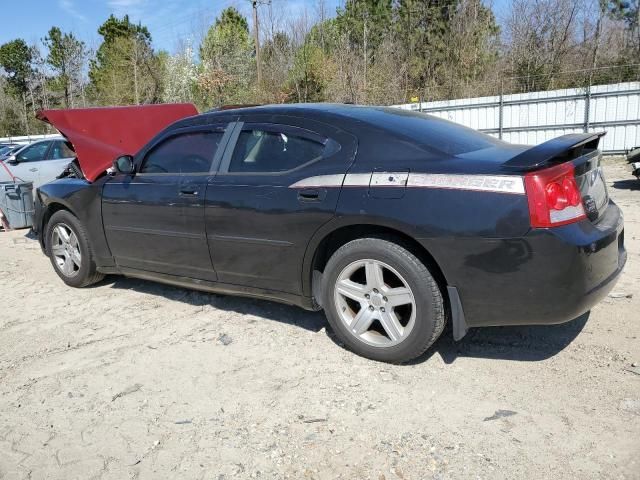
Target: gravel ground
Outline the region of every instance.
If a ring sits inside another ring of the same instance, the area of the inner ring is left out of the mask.
[[[63,285],[26,231],[0,232],[0,288],[2,295],[0,326],[0,478],[63,479],[186,478],[342,479],[595,478],[640,478],[640,266],[640,186],[620,163],[606,166],[611,195],[625,211],[628,265],[613,294],[585,316],[560,326],[472,330],[462,342],[454,343],[449,331],[419,360],[407,366],[393,366],[362,359],[342,349],[325,330],[324,315],[268,302],[199,293],[138,280],[110,277],[92,289],[72,290]]]

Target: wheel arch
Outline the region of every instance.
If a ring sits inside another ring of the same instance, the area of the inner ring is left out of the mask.
[[[61,210],[66,210],[77,218],[76,214],[70,206],[62,201],[55,200],[48,203],[45,207],[43,211],[41,221],[39,226],[39,230],[41,233],[39,236],[41,247],[46,250],[46,241],[47,227],[50,220],[53,215],[57,212]]]
[[[390,239],[412,252],[425,264],[434,277],[442,293],[448,311],[449,307],[449,298],[447,290],[448,283],[444,272],[432,254],[408,232],[400,226],[380,224],[364,221],[343,222],[337,224],[326,226],[316,233],[308,247],[304,259],[302,285],[304,296],[312,296],[317,286],[315,284],[321,276],[330,257],[339,248],[353,239],[369,237]]]

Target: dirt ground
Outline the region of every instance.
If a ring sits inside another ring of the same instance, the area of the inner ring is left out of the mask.
[[[326,331],[324,315],[268,302],[199,293],[143,281],[112,277],[93,288],[72,290],[63,285],[33,239],[21,230],[0,235],[0,479],[121,479],[130,478],[205,479],[253,478],[274,479],[410,479],[529,478],[562,479],[640,478],[640,184],[632,179],[622,163],[605,167],[611,195],[624,210],[629,261],[613,295],[581,318],[560,326],[472,330],[462,342],[454,343],[449,331],[419,360],[407,366],[393,366],[362,359],[340,348]]]

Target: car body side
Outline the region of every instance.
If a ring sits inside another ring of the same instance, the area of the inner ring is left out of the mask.
[[[617,208],[609,208],[595,225],[586,220],[553,229],[531,229],[526,196],[511,193],[445,188],[411,188],[394,186],[372,187],[369,182],[349,184],[347,178],[370,178],[373,173],[404,175],[410,173],[485,175],[505,175],[502,156],[523,151],[526,147],[504,145],[482,159],[444,154],[381,125],[342,115],[330,108],[320,110],[299,108],[257,109],[211,113],[179,121],[160,133],[134,157],[138,167],[149,149],[173,132],[216,123],[258,122],[291,125],[339,138],[343,150],[334,162],[319,161],[283,182],[283,175],[265,175],[251,186],[251,181],[221,172],[207,176],[204,210],[215,278],[198,278],[125,268],[114,260],[106,234],[103,195],[105,184],[121,181],[116,177],[104,176],[92,183],[77,179],[61,179],[40,188],[36,199],[36,229],[43,232],[52,213],[61,208],[69,209],[86,227],[99,272],[119,273],[207,290],[258,296],[294,304],[310,309],[317,308],[323,283],[323,268],[331,254],[346,241],[363,236],[390,237],[406,246],[430,267],[440,286],[454,320],[454,335],[460,338],[467,326],[554,323],[565,322],[585,312],[611,288],[627,257],[622,242],[622,218]],[[334,183],[322,186],[333,200],[330,212],[312,204],[301,207],[291,186],[301,180],[334,176]],[[255,237],[245,236],[243,231],[223,231],[234,215],[244,216]],[[272,211],[254,215],[263,204],[246,200],[262,195],[272,201]],[[154,235],[147,236],[146,248],[154,249]],[[216,206],[210,204],[211,195],[219,195]],[[219,251],[225,251],[224,259],[214,258]],[[288,228],[277,228],[281,219]],[[219,208],[226,201],[227,212]]]

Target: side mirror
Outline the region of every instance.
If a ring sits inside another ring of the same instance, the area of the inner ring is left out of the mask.
[[[128,155],[124,155],[117,158],[113,163],[113,168],[116,173],[130,175],[135,173],[135,165],[132,156]]]
[[[8,157],[6,161],[9,165],[17,165],[19,162],[15,155],[12,155]]]

